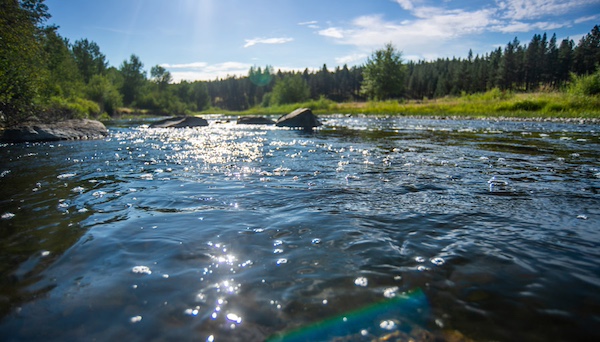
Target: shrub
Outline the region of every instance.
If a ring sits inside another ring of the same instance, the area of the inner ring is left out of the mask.
[[[590,75],[586,75],[580,76],[572,75],[571,82],[568,87],[568,93],[574,95],[585,96],[600,95],[600,69],[595,73]]]

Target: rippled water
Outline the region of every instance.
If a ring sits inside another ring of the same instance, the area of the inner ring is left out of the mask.
[[[427,120],[396,118],[326,118],[324,128],[311,133],[266,126],[244,126],[213,117],[208,127],[193,129],[149,129],[140,123],[114,122],[107,140],[0,146],[0,318],[0,339],[8,341],[121,340],[235,341],[340,339],[358,341],[375,339],[545,341],[594,339],[600,337],[600,139],[598,126],[552,123]]]

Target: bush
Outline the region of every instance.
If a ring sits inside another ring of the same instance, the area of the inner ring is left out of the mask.
[[[596,73],[589,75],[578,76],[572,75],[572,80],[568,87],[568,93],[573,95],[584,96],[591,96],[600,94],[600,69]]]
[[[51,97],[48,102],[44,107],[43,111],[44,120],[49,121],[54,121],[77,118],[84,118],[95,117],[101,114],[100,106],[95,102],[80,98],[70,98],[68,99],[60,97]]]

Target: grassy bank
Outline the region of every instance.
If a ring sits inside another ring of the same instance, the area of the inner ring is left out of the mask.
[[[587,96],[575,95],[562,92],[512,93],[495,89],[485,93],[442,98],[429,100],[350,102],[338,103],[324,99],[314,100],[308,102],[268,107],[255,107],[242,112],[226,112],[212,109],[201,113],[218,113],[240,115],[269,115],[286,114],[297,108],[304,107],[310,108],[317,114],[356,114],[379,115],[428,116],[461,116],[482,118],[486,117],[551,118],[600,118],[600,96]]]

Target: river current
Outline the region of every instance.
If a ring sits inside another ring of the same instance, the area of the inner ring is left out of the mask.
[[[143,122],[110,122],[109,137],[103,140],[0,145],[0,341],[263,341],[341,340],[346,341],[398,340],[499,341],[578,341],[600,339],[600,126],[570,123],[346,117],[325,117],[323,127],[311,133],[268,126],[242,125],[214,115],[208,127],[189,129],[151,129]]]

